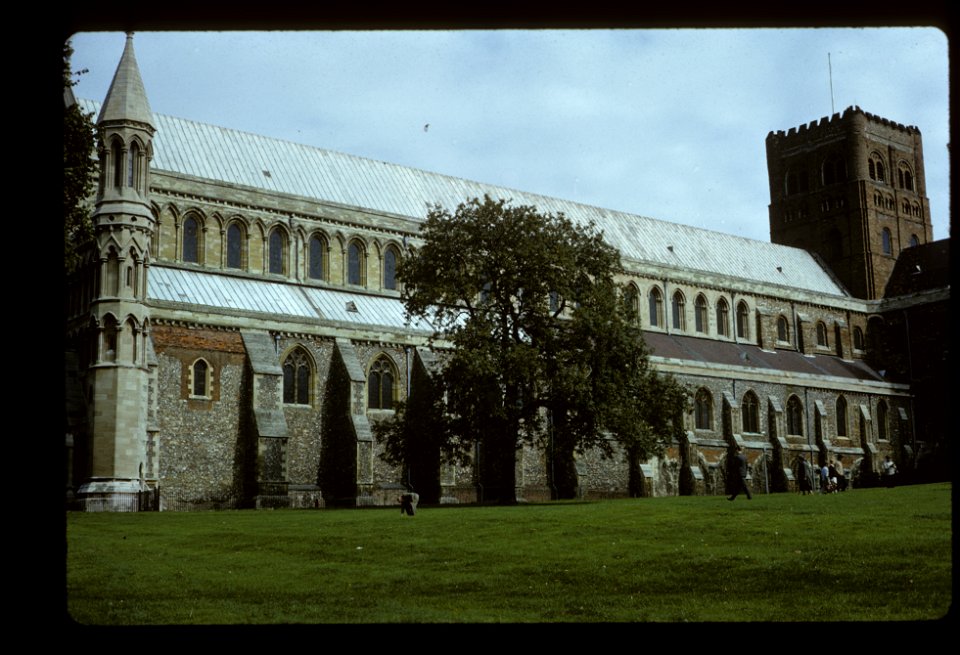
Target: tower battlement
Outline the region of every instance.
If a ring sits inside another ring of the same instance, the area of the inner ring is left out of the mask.
[[[832,128],[840,128],[856,121],[870,122],[911,135],[920,135],[920,129],[913,125],[907,125],[864,111],[858,106],[854,105],[847,108],[842,113],[838,112],[830,116],[825,116],[796,127],[792,127],[787,130],[770,131],[766,140],[777,139],[784,140],[788,142],[792,139],[807,139],[816,131]]]

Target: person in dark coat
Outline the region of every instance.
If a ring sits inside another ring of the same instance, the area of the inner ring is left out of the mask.
[[[801,495],[806,495],[812,493],[812,487],[809,466],[803,455],[800,455],[798,460],[797,471],[798,490]]]
[[[748,472],[746,455],[745,457],[740,446],[736,446],[736,466],[735,470],[733,495],[727,499],[733,501],[741,491],[746,493],[748,500],[752,500],[752,496],[746,481]]]

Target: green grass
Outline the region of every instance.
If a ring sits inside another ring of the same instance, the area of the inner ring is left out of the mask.
[[[415,517],[400,516],[398,509],[245,511],[122,514],[70,513],[67,517],[67,600],[69,615],[82,625],[444,622],[819,621],[925,620],[944,617],[952,602],[951,485],[939,484],[888,489],[860,489],[828,496],[764,495],[728,502],[724,497],[684,497],[498,507],[421,508]]]

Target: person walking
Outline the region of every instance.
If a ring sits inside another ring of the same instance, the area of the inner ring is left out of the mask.
[[[810,473],[808,469],[809,465],[802,454],[798,458],[797,473],[798,492],[802,495],[806,495],[812,492],[812,486],[810,482]]]
[[[747,461],[746,456],[743,454],[741,446],[737,446],[736,451],[736,457],[734,473],[734,485],[733,495],[727,499],[733,501],[741,491],[745,492],[748,500],[752,500],[752,496],[746,480],[748,472]]]
[[[897,467],[889,455],[887,455],[883,464],[882,464],[884,484],[888,488],[893,488],[895,485],[895,478],[897,471]]]

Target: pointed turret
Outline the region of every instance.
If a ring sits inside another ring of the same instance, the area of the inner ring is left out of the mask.
[[[94,356],[85,373],[92,403],[88,453],[89,467],[77,495],[88,509],[135,510],[143,492],[155,482],[157,460],[149,425],[150,386],[153,364],[150,358],[150,316],[146,301],[147,279],[155,220],[149,200],[149,169],[155,127],[134,53],[132,34],[128,33],[125,48],[97,122],[100,179],[93,219],[97,250],[92,275],[90,351]]]

